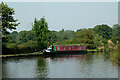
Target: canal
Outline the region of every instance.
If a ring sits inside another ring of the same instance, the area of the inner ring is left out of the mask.
[[[31,57],[11,58],[3,59],[2,64],[3,69],[2,73],[2,77],[5,78],[118,78],[118,66],[117,64],[113,64],[108,58],[104,56],[100,53],[99,54],[93,53],[87,53],[89,54],[73,55],[67,55],[46,57],[39,57],[41,56],[35,57]]]

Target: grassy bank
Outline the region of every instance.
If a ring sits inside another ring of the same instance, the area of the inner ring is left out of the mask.
[[[113,52],[115,53],[110,53],[110,59],[114,62],[120,64],[120,53],[118,52]]]
[[[20,54],[16,54],[4,55],[0,55],[0,57],[4,57],[2,58],[9,57],[17,57],[24,56],[22,57],[26,56],[30,56],[41,55],[44,53],[42,52],[37,52],[33,53],[26,53]]]
[[[28,42],[20,44],[14,43],[6,45],[2,45],[2,51],[3,55],[16,54],[29,53],[39,52],[40,51],[46,48],[46,45],[45,47],[46,44],[41,45],[39,45],[43,47],[39,47],[38,48],[37,43],[36,41],[28,41]]]
[[[88,52],[97,52],[99,50],[95,49],[87,49]]]

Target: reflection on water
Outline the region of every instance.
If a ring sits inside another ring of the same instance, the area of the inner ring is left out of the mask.
[[[37,73],[37,77],[35,78],[47,78],[47,65],[45,61],[46,60],[42,58],[38,58],[37,67],[37,71],[36,69]]]
[[[10,59],[8,60],[3,62],[3,78],[26,78],[24,77],[29,78],[31,78],[37,76],[34,74],[36,74],[35,70],[36,71],[38,59]]]
[[[99,54],[96,55],[92,53],[91,54],[73,55],[65,55],[53,57],[49,57],[45,58],[41,57],[27,58],[5,59],[3,62],[3,78],[118,78],[118,66],[111,63],[109,59],[105,58],[103,55]]]

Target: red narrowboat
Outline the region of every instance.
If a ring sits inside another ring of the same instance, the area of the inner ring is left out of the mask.
[[[80,52],[78,53],[83,52],[87,52],[86,47],[86,46],[79,45],[65,46],[56,45],[52,45],[47,49],[46,49],[44,53],[76,53]]]

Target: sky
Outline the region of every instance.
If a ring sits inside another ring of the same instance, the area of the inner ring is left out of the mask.
[[[11,2],[119,2],[120,0],[2,0],[0,1]]]
[[[44,16],[46,20],[48,23],[49,30],[54,30],[58,31],[62,29],[68,30],[72,30],[76,31],[77,29],[86,28],[92,28],[97,25],[103,24],[107,24],[111,27],[115,24],[119,23],[118,22],[118,3],[116,2],[7,2],[8,6],[14,9],[15,10],[15,14],[14,16],[16,20],[17,18],[19,23],[20,21],[20,25],[16,29],[18,32],[24,30],[31,30],[32,28],[32,23],[34,22],[35,16],[38,20]]]

